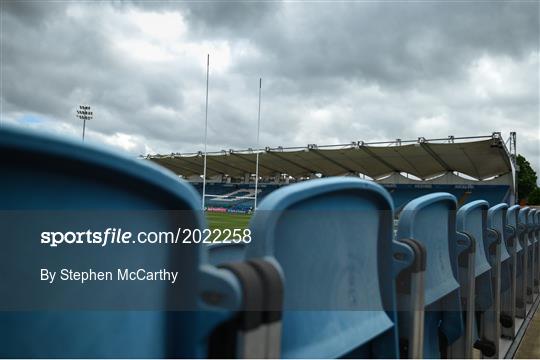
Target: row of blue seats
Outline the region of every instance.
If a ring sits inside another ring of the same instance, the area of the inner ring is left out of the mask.
[[[461,206],[467,203],[478,200],[483,200],[487,201],[491,204],[496,204],[505,202],[508,197],[509,187],[502,185],[481,185],[468,189],[459,189],[454,185],[438,185],[432,188],[416,188],[412,186],[398,185],[394,188],[387,188],[392,196],[397,214],[399,213],[407,203],[416,198],[425,195],[436,192],[446,192],[455,196],[458,201],[458,206]]]
[[[298,184],[272,193],[257,209],[250,225],[254,234],[254,244],[210,245],[210,262],[217,266],[225,263],[264,256],[277,262],[285,280],[284,309],[296,308],[293,303],[308,303],[315,297],[325,304],[328,297],[334,299],[340,291],[351,291],[350,284],[340,284],[335,272],[342,276],[349,271],[363,274],[353,286],[369,304],[358,312],[298,313],[294,311],[284,311],[281,352],[273,355],[288,357],[339,357],[352,355],[356,357],[387,357],[402,356],[436,358],[441,357],[472,358],[474,348],[479,349],[484,357],[499,358],[499,338],[513,339],[516,333],[516,317],[526,317],[526,303],[532,303],[533,293],[538,293],[540,211],[500,203],[490,208],[486,201],[478,200],[465,205],[456,212],[456,198],[449,193],[438,193],[422,196],[408,203],[401,212],[394,246],[405,240],[411,251],[415,246],[409,242],[412,238],[425,247],[426,265],[420,281],[403,286],[403,266],[395,263],[403,249],[380,248],[386,242],[390,246],[389,238],[392,203],[387,193],[375,184],[358,180],[332,178]],[[374,304],[385,292],[383,283],[372,284],[377,277],[388,284],[397,281],[397,315],[384,306],[379,309],[380,318],[368,311],[378,307]],[[394,275],[382,280],[381,269],[387,276],[393,265]],[[339,272],[342,266],[348,266],[347,271]],[[345,263],[354,256],[354,264]],[[377,203],[377,195],[385,200]],[[370,285],[379,292],[370,291]],[[394,251],[394,259],[388,256]],[[419,308],[424,313],[418,316]]]
[[[164,268],[182,265],[180,297],[174,311],[74,310],[0,311],[0,357],[164,358],[169,357],[329,358],[346,357],[470,357],[474,346],[486,356],[498,356],[498,336],[514,337],[515,316],[524,316],[526,304],[538,290],[538,246],[540,215],[535,210],[499,204],[490,208],[486,201],[476,201],[457,210],[456,197],[443,193],[426,195],[409,202],[401,213],[395,239],[393,235],[394,204],[388,192],[376,183],[353,178],[329,178],[298,183],[273,192],[262,201],[251,222],[252,242],[246,245],[199,245],[155,248],[153,255],[159,256]],[[181,210],[182,217],[165,215],[126,219],[126,227],[132,226],[175,230],[180,226],[202,229],[207,227],[195,189],[162,168],[95,148],[49,137],[5,129],[0,130],[0,156],[4,171],[0,181],[1,208],[4,212],[115,210]],[[2,238],[4,256],[1,270],[6,276],[1,293],[17,300],[11,277],[17,271],[19,286],[23,276],[37,272],[44,261],[37,253],[26,251],[33,230],[42,231],[48,219],[19,223],[11,217],[0,220],[9,233]],[[100,251],[81,253],[75,247],[65,247],[61,255],[73,265],[100,263],[107,253]],[[128,246],[113,261],[125,261],[144,267],[148,259]],[[172,294],[164,289],[147,294],[158,302],[170,303]],[[73,297],[74,293],[61,293],[57,300]],[[129,302],[131,294],[115,294]],[[92,297],[108,296],[87,292]]]

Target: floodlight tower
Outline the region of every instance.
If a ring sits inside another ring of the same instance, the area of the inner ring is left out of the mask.
[[[76,117],[82,120],[83,120],[83,126],[82,139],[84,142],[85,134],[86,121],[89,120],[93,119],[93,112],[91,111],[91,107],[87,105],[79,105],[79,110],[78,108]]]

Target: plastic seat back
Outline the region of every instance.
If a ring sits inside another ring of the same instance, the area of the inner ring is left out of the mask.
[[[524,207],[519,210],[518,217],[518,226],[519,228],[521,245],[528,248],[531,245],[529,235],[530,230],[529,215],[531,208],[527,207]]]
[[[522,207],[518,213],[518,237],[522,250],[521,255],[518,259],[518,269],[517,274],[520,280],[518,283],[518,293],[520,293],[524,303],[517,303],[519,308],[523,309],[519,315],[523,315],[526,310],[526,302],[532,302],[532,282],[531,274],[532,276],[531,262],[532,250],[530,238],[530,227],[528,215],[531,209],[528,207]]]
[[[529,211],[527,213],[527,217],[526,219],[528,228],[530,232],[533,232],[535,228],[535,220],[534,220],[536,216],[536,209],[530,208],[529,207]],[[534,240],[533,237],[531,237],[529,239],[531,243]]]
[[[475,277],[476,281],[475,290],[475,294],[476,310],[485,311],[492,305],[493,295],[491,283],[491,267],[488,260],[488,249],[491,244],[487,234],[487,215],[489,204],[485,201],[481,200],[477,200],[462,206],[457,213],[457,230],[471,235],[476,241],[475,264]]]
[[[475,274],[476,277],[488,272],[491,268],[487,259],[485,248],[485,232],[487,228],[487,212],[490,205],[485,201],[481,200],[477,200],[461,207],[457,214],[457,230],[472,235],[476,240]]]
[[[2,275],[3,310],[14,310],[0,312],[0,357],[58,357],[91,358],[192,357],[207,356],[206,337],[216,323],[229,316],[227,311],[206,315],[207,322],[199,324],[197,311],[169,312],[165,310],[194,310],[206,308],[199,295],[212,290],[221,300],[212,304],[216,307],[238,307],[241,300],[240,289],[232,274],[207,265],[204,247],[196,245],[172,245],[123,243],[104,246],[92,244],[60,244],[55,247],[37,242],[42,231],[104,230],[109,227],[133,232],[134,236],[141,231],[175,231],[179,228],[197,229],[205,227],[198,196],[192,187],[164,169],[141,160],[132,159],[98,148],[47,136],[3,128],[0,132],[0,156],[3,167],[0,188],[1,227],[10,235],[1,238],[4,250],[0,267]],[[116,269],[178,271],[180,278],[173,287],[166,281],[96,281],[78,285],[73,281],[58,281],[50,286],[38,278],[42,267],[59,270],[63,267],[74,270],[111,270],[115,277]]]
[[[420,241],[427,247],[426,293],[425,303],[428,307],[459,288],[457,280],[457,268],[455,256],[455,197],[445,193],[436,193],[420,197],[408,203],[403,210],[399,220],[397,238],[412,238]]]
[[[508,204],[502,203],[491,207],[488,211],[488,227],[495,230],[500,234],[501,238],[501,262],[505,262],[510,258],[510,254],[507,247],[506,243],[504,240],[505,229],[507,225],[507,216]]]
[[[313,180],[288,186],[271,193],[261,203],[250,223],[253,239],[247,250],[247,258],[270,257],[280,264],[285,280],[282,344],[282,357],[341,357],[354,352],[354,357],[398,357],[394,292],[395,279],[392,270],[392,217],[393,211],[391,198],[384,188],[372,182],[343,177]]]
[[[243,242],[241,243],[218,243],[212,244],[208,246],[208,259],[209,263],[215,266],[221,265],[226,263],[240,261],[244,260],[245,256],[246,248],[247,244]]]
[[[500,260],[501,264],[501,291],[506,291],[511,285],[511,268],[509,264],[511,258],[505,237],[507,237],[507,216],[508,204],[502,203],[491,207],[488,211],[488,227],[497,231],[501,238],[501,256]],[[489,262],[492,262],[491,257]]]
[[[538,262],[537,244],[538,242],[536,234],[536,209],[531,208],[527,215],[528,238],[530,246],[529,251],[529,257],[528,268],[530,280],[531,292],[538,293],[538,276],[537,272]],[[533,297],[531,293],[531,298]]]
[[[516,237],[519,237],[518,221],[518,217],[520,209],[521,209],[520,205],[513,205],[508,208],[507,215],[507,224],[513,228]],[[516,241],[516,252],[517,254],[521,253],[523,249],[520,243],[520,241]]]
[[[453,195],[446,193],[433,193],[413,200],[406,205],[401,214],[398,225],[397,238],[411,238],[421,242],[425,247],[427,251],[425,278],[425,301],[426,311],[424,349],[424,358],[440,357],[439,344],[441,340],[438,334],[442,331],[450,345],[463,335],[463,323],[461,317],[460,286],[458,282],[457,253],[455,222],[457,200]]]
[[[529,228],[530,226],[531,232],[530,241],[535,243],[539,240],[536,237],[537,224],[536,222],[537,214],[537,210],[535,209],[531,209],[528,214],[528,218],[527,221]]]

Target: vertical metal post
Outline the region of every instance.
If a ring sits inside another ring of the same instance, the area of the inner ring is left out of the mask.
[[[462,243],[458,257],[462,254],[466,256],[466,266],[460,265],[460,272],[459,279],[461,290],[461,295],[462,311],[464,314],[464,335],[452,344],[447,347],[447,352],[448,358],[463,358],[468,359],[472,358],[475,320],[475,262],[476,240],[468,234],[457,232],[458,244]]]
[[[260,129],[260,125],[261,103],[261,98],[262,82],[262,78],[260,78],[259,85],[259,92],[258,113],[257,138],[256,151],[257,151],[256,156],[256,170],[255,187],[255,191],[254,210],[256,210],[257,206],[258,189],[259,171],[259,151]]]
[[[206,183],[206,174],[207,152],[207,139],[208,117],[208,99],[209,77],[209,53],[207,56],[207,63],[206,92],[205,115],[205,120],[204,143],[204,153],[203,176],[203,186],[202,203],[202,207],[203,213],[205,209]]]
[[[474,325],[475,307],[475,251],[469,253],[467,258],[468,276],[468,280],[466,294],[466,306],[465,329],[464,358],[472,358],[473,339],[474,333],[473,329]]]
[[[523,245],[520,238],[520,243],[522,247],[520,258],[520,262],[517,270],[521,273],[516,282],[516,317],[525,319],[526,315],[526,285],[527,273],[524,269],[527,264],[526,261],[527,254],[526,249]]]
[[[511,148],[511,155],[513,151],[513,155],[514,169],[515,170],[517,166],[517,143],[516,145],[517,137],[516,132],[511,132],[511,137],[512,141]],[[519,197],[517,182],[517,175],[514,171],[514,201],[519,204],[519,200],[518,195]]]
[[[411,340],[409,344],[409,350],[408,357],[412,359],[419,358],[423,358],[424,336],[424,305],[425,307],[424,299],[425,295],[424,280],[424,271],[416,272],[411,274],[411,309],[410,309],[412,317],[410,327]]]
[[[488,356],[483,354],[483,358],[499,358],[499,341],[501,334],[500,312],[501,300],[500,292],[501,286],[501,248],[503,240],[502,235],[493,229],[488,229],[485,236],[494,239],[489,248],[489,256],[492,268],[491,271],[491,278],[493,289],[493,304],[482,314],[481,321],[482,322],[481,326],[483,338],[493,343],[494,347],[494,354]]]
[[[84,143],[85,135],[85,131],[86,119],[84,119],[83,122],[83,129],[82,136],[82,140]]]
[[[501,327],[501,334],[503,338],[509,339],[513,339],[515,335],[516,295],[516,278],[517,264],[516,241],[518,241],[515,237],[515,229],[511,226],[507,225],[505,229],[505,238],[508,239],[507,246],[510,251],[510,281],[510,288],[503,294],[504,298],[504,315],[508,317],[511,321],[509,325]]]

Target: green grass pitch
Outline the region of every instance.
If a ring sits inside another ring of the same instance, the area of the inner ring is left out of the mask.
[[[208,223],[210,229],[221,229],[219,230],[230,229],[232,230],[237,229],[244,229],[248,227],[248,223],[251,216],[250,214],[221,213],[215,212],[207,212],[206,216]]]

